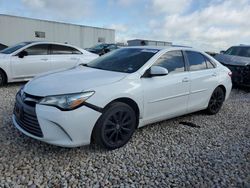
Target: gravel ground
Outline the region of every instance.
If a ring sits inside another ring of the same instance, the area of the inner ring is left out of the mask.
[[[67,149],[49,145],[32,139],[20,133],[12,126],[11,119],[15,95],[21,84],[11,84],[0,89],[0,187],[102,187],[106,186],[125,187],[137,187],[141,186],[152,187],[250,187],[250,92],[238,89],[234,89],[231,94],[230,98],[224,105],[219,114],[212,116],[205,115],[201,112],[162,122],[137,130],[132,139],[125,147],[112,151],[106,151],[92,145],[73,149]],[[183,121],[193,122],[197,127],[178,124]]]

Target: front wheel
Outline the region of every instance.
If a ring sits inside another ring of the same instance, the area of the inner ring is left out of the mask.
[[[208,105],[207,110],[206,108],[207,113],[212,115],[218,113],[222,106],[225,99],[225,94],[222,88],[221,87],[217,87],[213,92]]]
[[[93,133],[93,138],[96,144],[100,145],[102,147],[109,149],[115,149],[121,147],[127,143],[129,141],[133,134],[135,130],[136,126],[136,115],[133,109],[128,105],[124,103],[118,102],[111,104],[104,112],[98,120],[94,128]]]

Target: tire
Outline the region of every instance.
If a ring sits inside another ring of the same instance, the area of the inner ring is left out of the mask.
[[[107,149],[111,150],[116,149],[123,146],[129,141],[133,134],[135,130],[136,126],[136,115],[133,109],[128,105],[124,103],[119,102],[115,102],[107,107],[104,111],[100,118],[98,120],[94,128],[92,136],[95,143],[100,146]]]
[[[7,80],[7,78],[5,74],[1,69],[0,71],[0,86],[2,86],[6,84]]]
[[[225,99],[225,94],[222,88],[221,87],[217,87],[213,92],[209,102],[208,106],[206,110],[207,113],[211,115],[217,114],[221,108]]]

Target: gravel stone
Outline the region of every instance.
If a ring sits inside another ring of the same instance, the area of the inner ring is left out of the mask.
[[[136,130],[131,141],[125,146],[119,149],[112,151],[108,151],[101,149],[97,146],[93,145],[70,149],[58,147],[43,143],[28,137],[19,132],[12,124],[11,117],[15,100],[15,95],[23,83],[11,84],[0,88],[0,187],[111,187],[224,187],[250,187],[250,92],[246,89],[233,89],[229,99],[224,105],[218,114],[211,116],[204,114],[204,112],[199,112],[165,121],[158,123]],[[193,122],[198,127],[191,127],[186,125],[180,124],[180,122]]]

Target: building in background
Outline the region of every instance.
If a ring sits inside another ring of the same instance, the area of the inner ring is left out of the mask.
[[[102,28],[71,24],[51,21],[42,20],[20,17],[0,14],[0,43],[4,44],[8,46],[13,45],[20,42],[27,41],[50,41],[55,42],[66,43],[74,45],[79,47],[84,48],[90,47],[99,43],[115,43],[115,30],[111,29]]]
[[[148,46],[171,46],[172,44],[172,42],[159,41],[153,40],[136,39],[135,39],[133,40],[128,40],[127,42],[129,47],[130,46],[145,46],[143,45]]]

